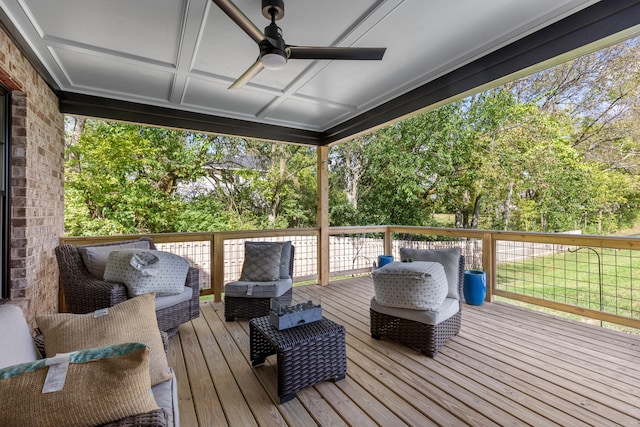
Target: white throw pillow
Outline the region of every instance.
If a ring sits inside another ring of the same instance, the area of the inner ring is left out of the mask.
[[[110,252],[104,274],[104,280],[121,283],[127,287],[129,298],[153,292],[158,296],[176,295],[183,292],[189,268],[189,262],[182,257],[168,252],[153,250],[131,249],[123,249]]]
[[[441,264],[433,262],[393,262],[371,272],[373,278],[376,301],[383,306],[419,310],[437,310],[448,295],[448,283],[444,268]]]
[[[39,358],[30,330],[21,310],[18,306],[10,304],[0,305],[0,344],[0,368],[21,363],[35,361]]]

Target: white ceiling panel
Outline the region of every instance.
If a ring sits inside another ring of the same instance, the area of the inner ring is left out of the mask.
[[[110,94],[119,99],[127,99],[138,98],[153,99],[159,102],[167,102],[169,97],[174,75],[171,71],[147,67],[135,62],[126,61],[100,55],[96,55],[65,49],[51,49],[53,50],[72,86],[82,93],[89,94],[100,93],[104,96]],[[119,75],[119,79],[113,79],[113,75]]]
[[[256,116],[262,107],[275,99],[274,95],[266,93],[250,92],[241,92],[237,93],[227,90],[228,84],[223,82],[214,82],[198,78],[190,78],[187,83],[184,96],[182,103],[187,106],[199,111],[204,111],[213,110],[222,115],[227,115],[228,111],[234,111],[234,117],[239,118],[247,118]]]
[[[316,125],[348,116],[352,111],[333,104],[329,105],[325,103],[315,102],[312,100],[289,98],[277,105],[278,107],[269,112],[266,118],[279,124],[293,124],[297,127],[309,127],[309,117],[313,117],[314,122],[311,124]]]
[[[263,70],[240,89],[227,88],[257,60],[259,53],[258,45],[211,0],[0,0],[3,22],[10,23],[48,74],[56,90],[69,94],[93,95],[149,105],[298,129],[302,131],[323,132],[386,103],[549,25],[599,2],[595,0],[349,0],[286,0],[285,15],[279,22],[286,43],[293,45],[348,47],[387,47],[382,61],[318,61],[290,59],[283,70]],[[262,0],[235,0],[233,4],[261,31],[270,23],[261,13]],[[632,0],[620,0],[629,8]],[[617,2],[607,2],[613,10]]]
[[[175,63],[179,46],[187,1],[171,0],[112,0],[108,1],[96,0],[72,0],[58,1],[24,0],[21,4],[31,23],[38,31],[45,42],[85,46],[100,51],[111,52],[115,55],[128,55],[173,64]]]

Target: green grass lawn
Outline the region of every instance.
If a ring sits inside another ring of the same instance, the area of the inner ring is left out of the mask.
[[[589,249],[583,248],[576,252],[566,251],[552,255],[535,257],[523,261],[498,264],[497,285],[498,289],[593,310],[599,310],[629,318],[640,319],[640,251],[605,249]],[[580,318],[580,316],[569,315],[569,317]]]

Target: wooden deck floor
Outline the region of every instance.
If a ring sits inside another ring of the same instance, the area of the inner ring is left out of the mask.
[[[461,333],[446,344],[435,359],[425,357],[411,349],[387,340],[376,341],[370,337],[368,308],[373,289],[371,279],[366,277],[336,282],[327,287],[307,286],[294,288],[294,298],[306,299],[311,292],[321,295],[324,316],[346,327],[348,367],[346,379],[337,383],[325,382],[299,392],[296,399],[281,405],[277,403],[275,356],[271,356],[263,366],[252,368],[249,361],[248,321],[224,322],[224,304],[208,302],[202,304],[200,318],[181,327],[179,335],[170,341],[169,360],[178,377],[181,426],[328,426],[339,425],[372,426],[491,425],[574,426],[640,426],[640,338],[558,318],[499,303],[485,304],[479,307],[464,306]]]

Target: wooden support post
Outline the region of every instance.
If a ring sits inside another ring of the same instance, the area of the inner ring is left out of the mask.
[[[317,247],[318,259],[318,283],[321,285],[328,285],[330,272],[329,247],[329,190],[328,167],[328,154],[329,148],[326,146],[321,146],[317,148],[317,221],[319,229],[318,248]]]
[[[392,234],[389,227],[386,227],[384,234],[384,254],[387,255],[393,255],[392,238]]]
[[[489,302],[493,301],[493,290],[495,289],[496,279],[496,266],[495,262],[496,258],[496,242],[493,237],[493,233],[487,232],[483,233],[482,244],[482,259],[483,269],[486,275],[486,294],[485,301]]]
[[[221,295],[224,289],[224,239],[218,234],[214,234],[211,244],[211,284],[214,296],[214,301],[219,302],[222,300]]]

